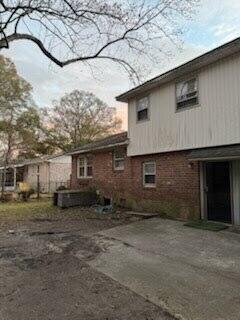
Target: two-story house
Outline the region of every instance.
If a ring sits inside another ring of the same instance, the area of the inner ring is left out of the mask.
[[[128,103],[128,134],[124,141],[124,147],[113,143],[101,150],[95,150],[91,145],[83,157],[75,150],[73,161],[72,181],[75,188],[81,185],[94,185],[107,196],[127,206],[137,210],[157,211],[168,216],[185,219],[190,218],[205,218],[211,220],[240,224],[240,38],[232,41],[151,80],[117,97],[117,100]],[[91,168],[91,177],[81,175],[81,170],[87,170],[87,157],[91,154],[94,158],[95,167]],[[97,176],[93,177],[96,170]]]

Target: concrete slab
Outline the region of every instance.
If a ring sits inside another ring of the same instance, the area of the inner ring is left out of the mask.
[[[158,218],[144,220],[128,225],[118,227],[98,233],[99,241],[108,249],[89,264],[93,267],[111,277],[132,290],[167,310],[180,319],[209,320],[235,320],[240,318],[240,235],[225,231],[218,233],[184,227],[182,223]]]

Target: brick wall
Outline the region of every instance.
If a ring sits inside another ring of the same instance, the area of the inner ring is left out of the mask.
[[[200,206],[199,167],[197,163],[192,166],[190,166],[187,156],[188,152],[182,151],[143,156],[131,157],[125,157],[125,170],[117,172],[113,170],[113,159],[112,150],[93,154],[93,179],[77,179],[77,156],[73,155],[72,168],[72,177],[71,184],[72,188],[77,189],[95,187],[99,190],[101,195],[113,198],[117,204],[124,203],[128,207],[135,210],[143,210],[151,212],[158,212],[165,216],[183,219],[192,219],[200,217]],[[156,161],[156,170],[157,172],[155,188],[147,188],[143,186],[143,161]]]
[[[74,189],[79,189],[95,187],[106,197],[112,197],[117,193],[121,194],[125,194],[126,188],[131,181],[131,158],[125,157],[125,169],[120,171],[115,171],[113,168],[113,151],[106,151],[92,154],[93,158],[93,178],[83,179],[77,179],[77,163],[78,155],[74,155],[72,158],[72,166],[71,187]]]

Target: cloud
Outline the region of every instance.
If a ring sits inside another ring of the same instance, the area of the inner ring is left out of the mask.
[[[220,38],[223,43],[227,42],[239,36],[239,26],[234,25],[226,23],[222,23],[217,25],[212,28],[214,34],[216,38]]]
[[[4,50],[3,54],[11,58],[14,62],[20,75],[24,77],[33,87],[33,95],[34,99],[39,106],[42,107],[51,105],[53,100],[57,100],[66,93],[70,92],[75,89],[89,91],[95,94],[110,106],[117,108],[117,114],[123,121],[123,129],[127,129],[127,112],[126,105],[115,101],[115,96],[121,92],[128,89],[129,85],[129,80],[126,74],[122,73],[116,65],[101,62],[101,65],[92,65],[93,70],[86,66],[81,64],[72,64],[62,69],[50,63],[48,59],[44,57],[34,45],[22,42],[13,45],[10,50]]]

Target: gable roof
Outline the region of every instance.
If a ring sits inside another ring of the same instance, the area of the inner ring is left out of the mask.
[[[128,143],[128,141],[127,132],[120,132],[122,133],[115,134],[99,140],[93,141],[95,142],[90,143],[78,148],[74,149],[67,154],[73,155],[71,154],[85,153],[90,151],[94,151],[111,148],[116,146],[127,145]]]
[[[225,58],[238,52],[240,52],[240,37],[206,53],[175,68],[149,80],[138,86],[116,97],[116,101],[126,102],[130,99],[138,95],[154,88],[158,87],[163,84],[176,79],[177,78],[185,75],[191,72],[193,72],[212,63],[216,62],[221,59]]]

